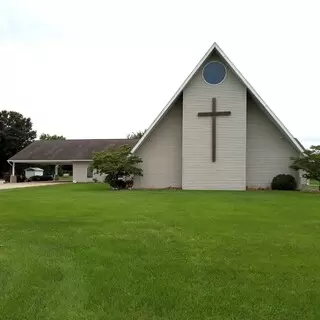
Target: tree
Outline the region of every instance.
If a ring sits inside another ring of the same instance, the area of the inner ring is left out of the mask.
[[[123,145],[119,147],[113,146],[104,151],[94,153],[93,158],[93,162],[91,166],[91,170],[96,170],[98,174],[103,174],[107,175],[106,180],[110,185],[112,187],[118,189],[125,187],[122,179],[127,180],[133,180],[133,176],[142,176],[142,169],[136,166],[137,164],[142,163],[142,159],[136,155],[131,153],[131,148],[127,145]]]
[[[8,159],[31,143],[36,137],[36,131],[32,129],[32,123],[30,118],[26,118],[21,114],[17,112],[4,110],[0,112],[0,174],[6,171],[9,171],[10,168],[7,162]]]
[[[127,135],[127,139],[140,139],[144,134],[147,130],[146,129],[142,131],[133,132]]]
[[[319,183],[319,192],[320,190],[320,145],[316,146],[311,146],[309,150],[305,150],[303,155],[300,157],[296,158],[292,158],[293,162],[291,166],[294,170],[301,170],[304,172],[303,176],[308,179],[312,179],[318,181]]]
[[[63,136],[55,135],[53,135],[42,133],[39,138],[41,140],[65,140],[67,139]]]

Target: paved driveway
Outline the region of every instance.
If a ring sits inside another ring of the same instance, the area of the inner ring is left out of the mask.
[[[0,190],[11,189],[19,188],[34,187],[47,186],[51,186],[67,183],[65,182],[55,182],[57,181],[51,182],[31,182],[13,183],[5,183],[5,184],[0,181]]]

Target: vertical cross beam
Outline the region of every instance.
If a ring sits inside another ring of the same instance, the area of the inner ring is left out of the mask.
[[[230,116],[232,112],[228,111],[223,111],[217,112],[216,109],[216,98],[212,98],[212,112],[199,112],[198,115],[200,117],[212,117],[212,161],[215,162],[216,160],[216,139],[217,141],[216,132],[216,117],[219,116]]]
[[[215,162],[216,160],[216,124],[216,98],[212,98],[212,161]]]

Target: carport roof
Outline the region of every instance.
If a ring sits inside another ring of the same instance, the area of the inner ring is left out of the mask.
[[[105,150],[111,146],[118,146],[126,144],[132,147],[139,141],[135,139],[83,139],[81,140],[41,140],[35,141],[12,157],[8,160],[14,162],[29,162],[27,161],[36,162],[34,161],[44,162],[75,161],[91,160],[93,153]]]

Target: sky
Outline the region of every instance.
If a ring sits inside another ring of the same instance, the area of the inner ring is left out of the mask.
[[[183,1],[167,0],[157,1],[137,0],[133,1],[63,0],[0,0],[0,110],[13,110],[31,118],[36,132],[63,135],[70,139],[81,138],[122,138],[133,131],[146,129],[167,103],[212,44],[216,41],[235,65],[290,131],[308,147],[313,144],[320,144],[320,104],[318,94],[320,90],[320,37],[319,0],[289,1],[256,1],[237,0]]]

